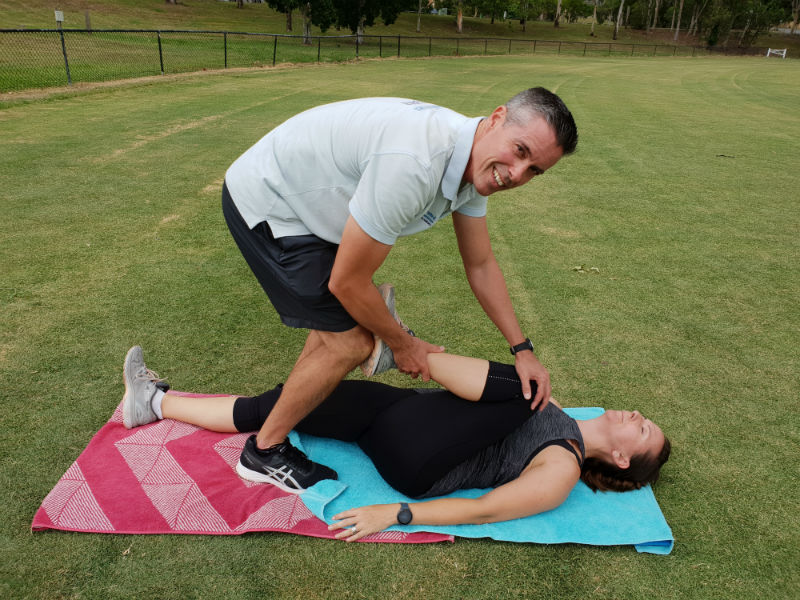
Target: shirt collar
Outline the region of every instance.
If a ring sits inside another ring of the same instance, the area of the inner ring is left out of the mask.
[[[463,176],[470,156],[475,134],[478,124],[482,121],[484,117],[478,117],[467,120],[459,129],[453,153],[450,159],[442,181],[442,195],[452,202],[456,201]]]

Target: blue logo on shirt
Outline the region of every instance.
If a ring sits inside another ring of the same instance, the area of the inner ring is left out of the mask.
[[[422,216],[422,220],[429,226],[431,226],[436,222],[436,218],[432,212],[428,211]]]

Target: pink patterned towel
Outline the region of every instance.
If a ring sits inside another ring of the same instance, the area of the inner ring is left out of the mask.
[[[124,429],[120,405],[107,424],[96,434],[87,447],[47,496],[33,519],[32,531],[51,529],[82,532],[132,534],[163,534],[167,533],[231,535],[260,531],[276,531],[323,538],[333,538],[326,525],[314,516],[299,499],[272,486],[248,482],[238,477],[234,469],[248,434],[215,434],[194,426],[166,419],[134,430]],[[365,541],[404,543],[421,543],[453,541],[453,535],[426,533],[407,533],[391,531],[374,534]]]

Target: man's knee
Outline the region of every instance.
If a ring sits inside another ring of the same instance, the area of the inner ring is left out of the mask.
[[[364,361],[373,348],[374,340],[372,333],[361,326],[357,326],[349,330],[342,332],[318,332],[321,340],[329,352],[333,353],[340,357],[347,362],[356,365]]]

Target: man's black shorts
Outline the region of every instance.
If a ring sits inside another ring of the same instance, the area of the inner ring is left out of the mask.
[[[337,332],[353,329],[357,324],[327,287],[338,246],[313,235],[288,236],[275,239],[267,222],[261,222],[251,230],[240,214],[232,200],[226,185],[223,183],[222,196],[223,213],[231,233],[244,257],[285,325],[292,327]]]

